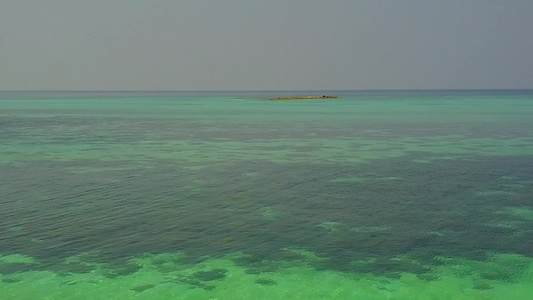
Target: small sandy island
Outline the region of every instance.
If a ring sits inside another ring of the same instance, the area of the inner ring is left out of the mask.
[[[337,99],[341,97],[337,96],[331,96],[324,95],[320,96],[311,96],[293,97],[287,97],[271,98],[270,100],[300,100],[319,99]]]

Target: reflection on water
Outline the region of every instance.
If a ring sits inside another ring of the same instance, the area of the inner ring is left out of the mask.
[[[533,99],[509,95],[461,102],[444,98],[431,100],[433,105],[421,105],[422,99],[394,101],[393,93],[388,98],[371,101],[348,96],[336,102],[302,102],[297,104],[224,98],[168,99],[0,100],[0,109],[7,113],[0,120],[2,146],[0,150],[0,293],[14,299],[62,299],[84,294],[87,299],[129,299],[134,296],[149,299],[263,299],[352,299],[357,296],[375,299],[406,299],[423,295],[437,299],[501,299],[502,295],[525,300],[533,291],[533,226],[533,157],[532,122],[524,111],[533,112]],[[477,114],[476,108],[485,103],[484,114]],[[401,115],[412,108],[421,114]]]

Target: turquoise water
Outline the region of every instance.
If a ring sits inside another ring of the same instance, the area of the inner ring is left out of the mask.
[[[533,91],[322,91],[304,92],[0,92],[0,299],[528,299],[533,292]],[[267,101],[272,97],[319,94],[340,95],[342,99],[283,101]]]

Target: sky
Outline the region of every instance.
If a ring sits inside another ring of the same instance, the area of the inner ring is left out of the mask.
[[[332,0],[328,1],[306,0],[193,0],[0,0],[0,90],[275,90],[452,89],[533,89],[533,0],[397,0]]]

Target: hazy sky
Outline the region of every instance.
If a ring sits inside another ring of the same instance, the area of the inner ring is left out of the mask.
[[[323,0],[268,0],[263,1],[243,0],[104,0],[0,0],[0,90],[178,90],[369,89],[466,88],[533,88],[533,0],[389,0]]]

